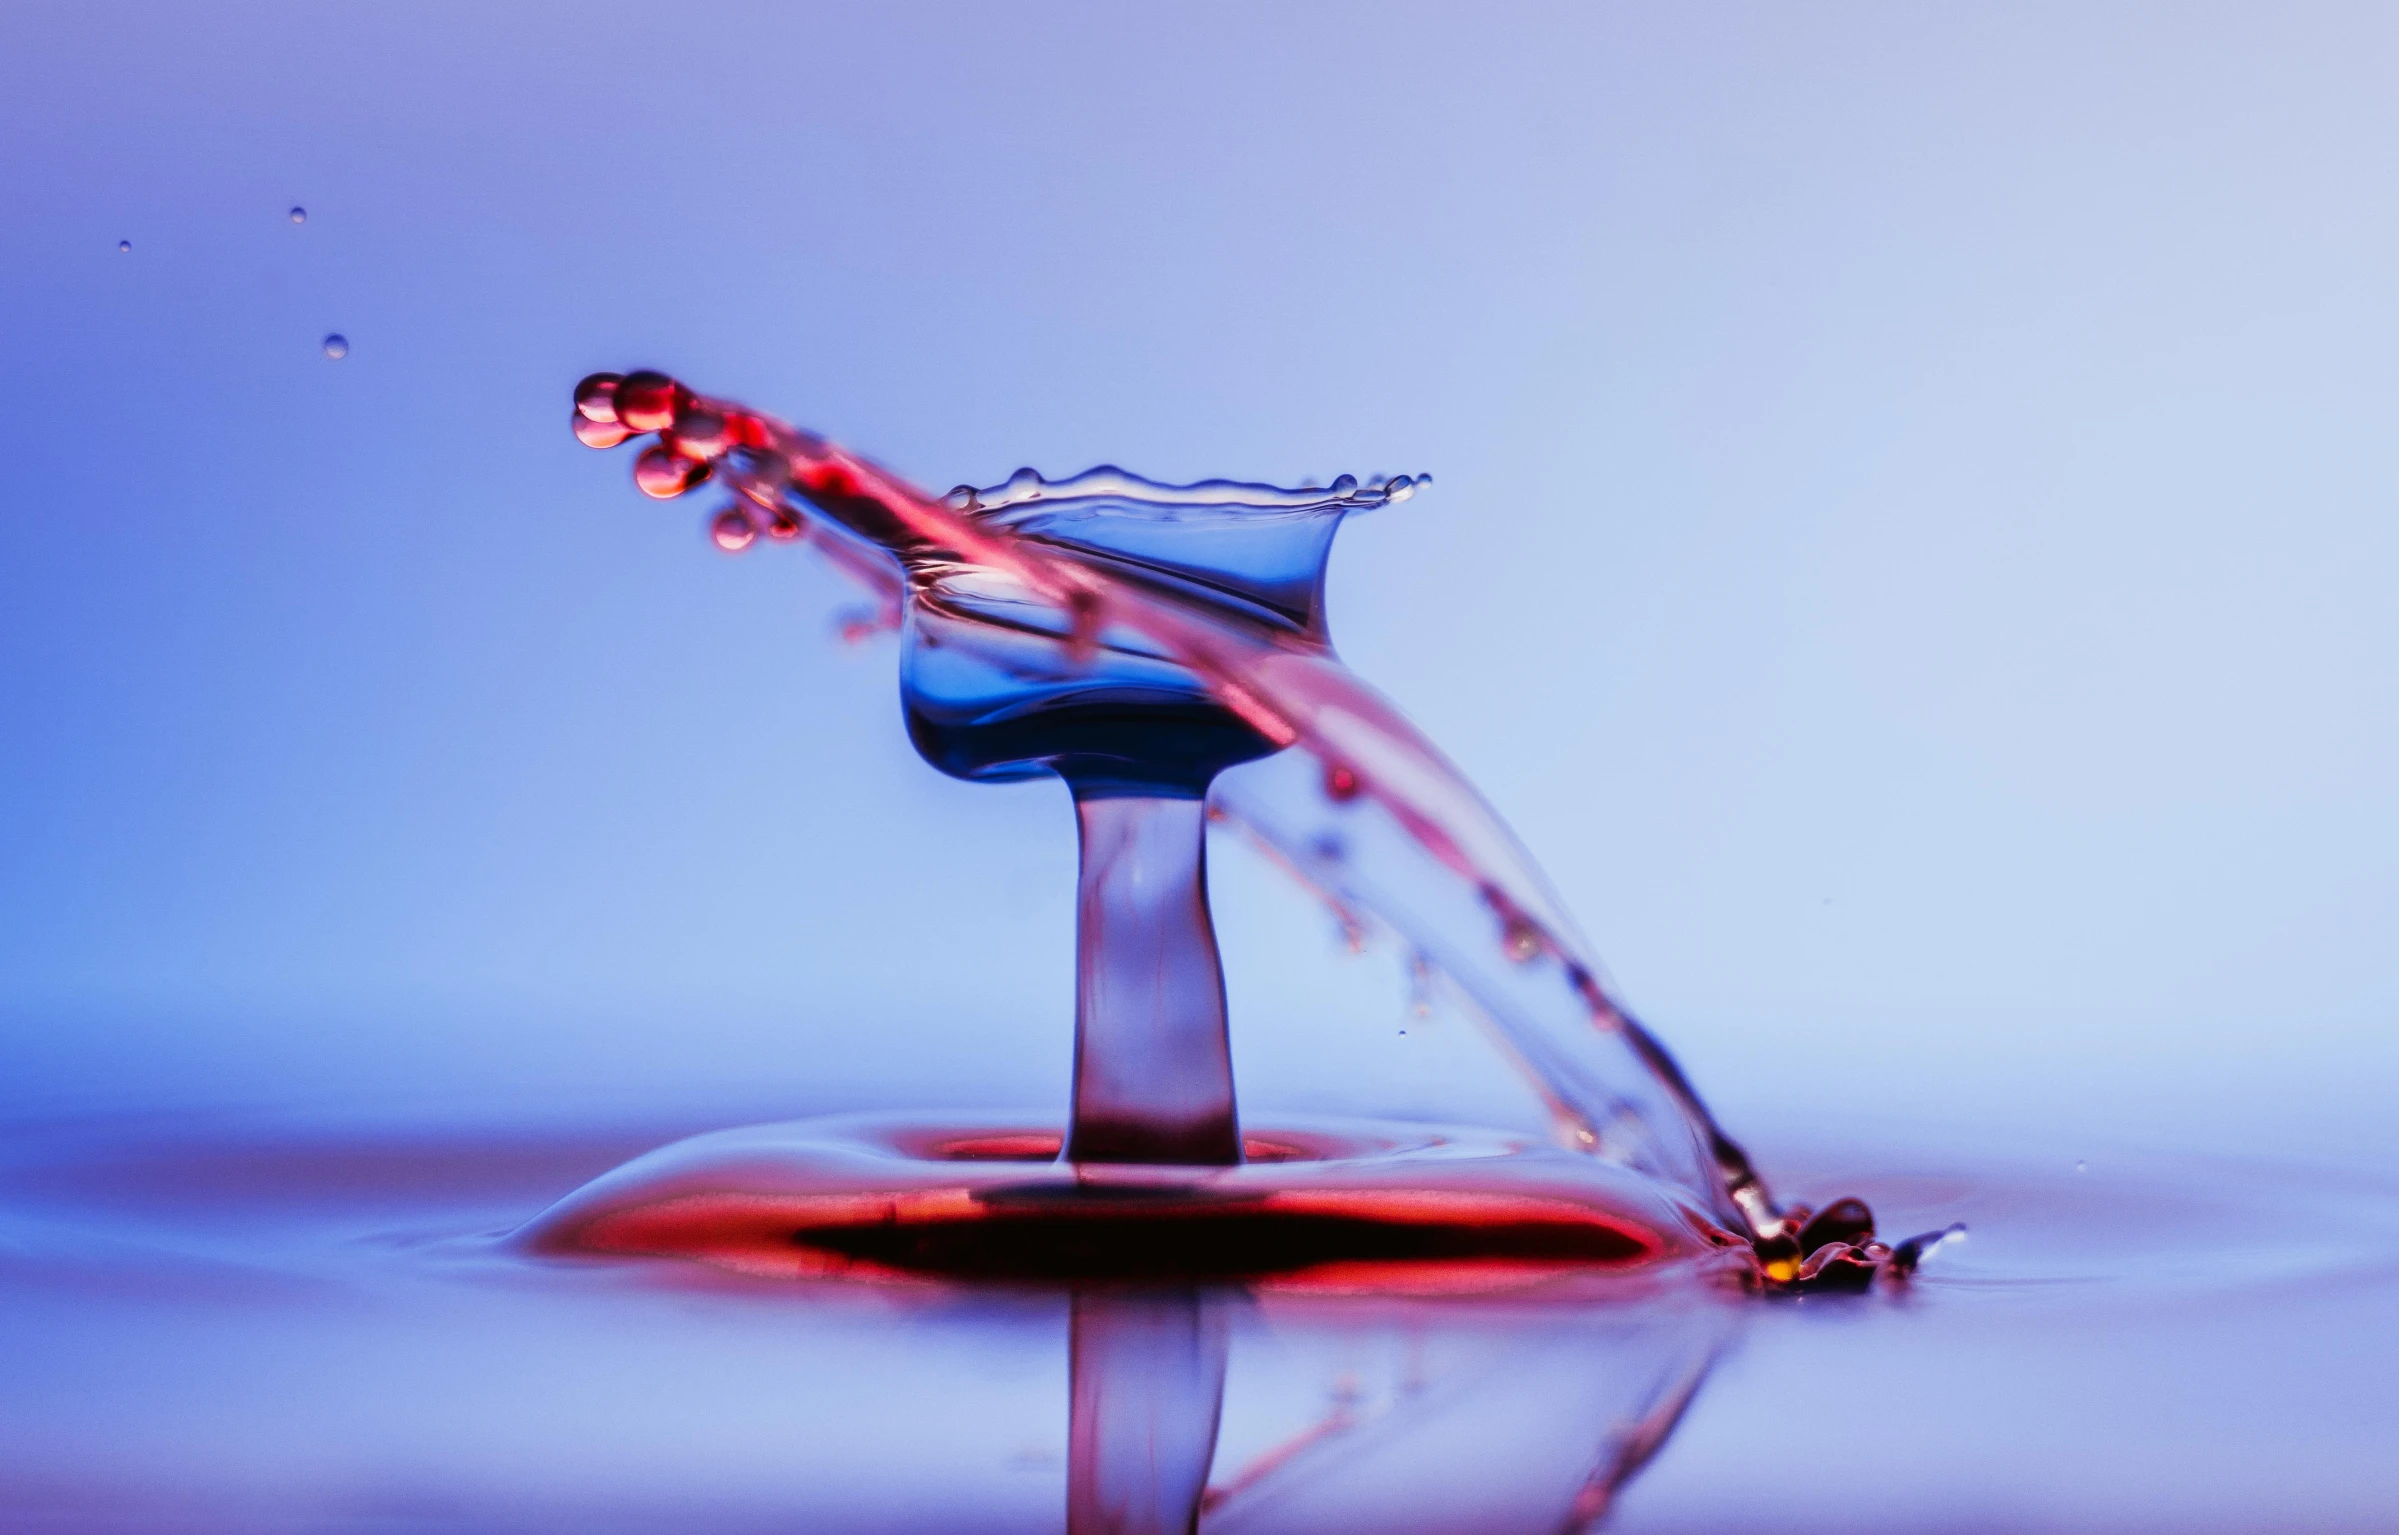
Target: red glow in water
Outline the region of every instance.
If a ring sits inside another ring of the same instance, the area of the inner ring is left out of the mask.
[[[527,1245],[549,1255],[674,1257],[774,1278],[1240,1281],[1276,1288],[1476,1293],[1573,1272],[1633,1273],[1675,1259],[1735,1260],[1747,1250],[1641,1182],[1585,1159],[1474,1131],[1463,1139],[1406,1126],[1281,1131],[1245,1136],[1245,1163],[1216,1169],[1060,1162],[1057,1132],[836,1121],[703,1137],[656,1154],[583,1191],[527,1228]]]

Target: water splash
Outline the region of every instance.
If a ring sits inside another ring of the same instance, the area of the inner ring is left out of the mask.
[[[1607,989],[1596,957],[1529,854],[1457,768],[1394,707],[1335,658],[1323,623],[1323,561],[1342,518],[1407,499],[1428,480],[1407,474],[1298,490],[1221,480],[1171,487],[1108,466],[1056,482],[1022,469],[999,485],[933,496],[822,438],[736,403],[697,395],[661,373],[589,377],[576,390],[576,434],[596,446],[656,432],[634,467],[638,486],[664,499],[715,479],[735,495],[744,531],[759,521],[800,531],[870,592],[884,621],[909,627],[903,682],[912,734],[927,760],[962,777],[996,779],[1054,770],[1072,785],[1085,812],[1087,901],[1095,836],[1124,845],[1165,802],[1198,799],[1223,766],[1254,764],[1215,785],[1214,801],[1341,909],[1372,914],[1470,998],[1550,1105],[1568,1145],[1681,1190],[1719,1221],[1756,1242],[1769,1280],[1880,1259],[1869,1222],[1834,1232],[1803,1210],[1779,1211],[1741,1148],[1716,1123],[1669,1054]],[[1237,1147],[1229,1102],[1184,1124]],[[1095,833],[1092,807],[1115,799],[1150,807],[1114,822]],[[1183,1031],[1190,1040],[1222,1038],[1221,1004]],[[1189,978],[1203,977],[1197,942],[1182,946]]]

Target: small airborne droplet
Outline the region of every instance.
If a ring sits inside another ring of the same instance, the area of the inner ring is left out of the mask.
[[[621,380],[620,375],[602,372],[589,375],[579,382],[574,391],[575,409],[581,417],[595,423],[616,423],[618,419],[613,397]]]
[[[132,249],[130,240],[120,240],[117,245],[117,249],[119,253],[130,253]]]
[[[730,445],[726,424],[722,417],[710,411],[687,407],[679,410],[669,434],[678,450],[687,456],[700,459],[712,459],[722,455]]]
[[[729,553],[739,553],[748,549],[757,538],[757,526],[746,509],[737,506],[726,508],[716,516],[711,525],[711,538],[718,548]]]
[[[572,426],[577,439],[586,446],[597,449],[613,448],[632,436],[631,430],[616,422],[595,420],[578,412],[573,417]]]
[[[1359,777],[1355,770],[1345,765],[1336,763],[1328,766],[1324,776],[1324,791],[1328,799],[1338,803],[1344,803],[1354,800],[1360,792],[1361,785]]]
[[[786,510],[778,510],[767,522],[764,530],[768,538],[780,541],[789,541],[799,539],[805,531],[804,526],[797,516]]]
[[[290,208],[288,216],[291,223],[295,225],[305,224],[307,217],[306,209],[302,206],[295,205]]]
[[[1502,941],[1504,951],[1509,958],[1520,963],[1533,959],[1541,952],[1542,939],[1538,929],[1532,923],[1519,919],[1512,919],[1505,924]]]
[[[711,472],[708,464],[682,456],[664,445],[654,445],[642,452],[634,466],[634,482],[642,492],[658,499],[671,499],[681,495],[707,480]]]
[[[675,380],[659,372],[644,370],[625,375],[616,386],[613,399],[617,419],[634,430],[640,432],[663,431],[673,425],[685,392]]]
[[[323,338],[322,347],[324,356],[332,360],[342,360],[349,354],[350,346],[345,336],[339,333],[330,333]]]

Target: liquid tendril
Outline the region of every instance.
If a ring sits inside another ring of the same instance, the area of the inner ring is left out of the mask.
[[[1075,1106],[1064,1149],[1068,1164],[1238,1165],[1244,1158],[1223,1043],[1222,985],[1206,917],[1198,805],[1236,821],[1336,908],[1389,925],[1472,1002],[1553,1110],[1562,1145],[1676,1189],[1710,1229],[1746,1248],[1765,1288],[1850,1288],[1901,1272],[1858,1201],[1784,1211],[1662,1045],[1607,989],[1596,958],[1527,852],[1458,770],[1392,706],[1333,656],[1322,617],[1323,562],[1341,519],[1410,498],[1430,477],[1398,475],[1296,490],[1224,480],[1166,487],[1108,466],[1057,482],[1022,468],[998,485],[933,496],[821,437],[653,371],[592,375],[575,388],[576,435],[594,447],[655,433],[634,464],[638,488],[666,500],[716,479],[737,499],[709,523],[721,549],[802,536],[869,592],[877,626],[905,626],[902,690],[914,744],[945,773],[987,781],[1054,771],[1072,788],[1084,831]]]

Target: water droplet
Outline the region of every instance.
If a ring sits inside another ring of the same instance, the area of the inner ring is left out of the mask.
[[[577,384],[574,393],[575,408],[581,416],[593,422],[615,423],[618,418],[613,398],[621,380],[621,375],[603,372],[588,375]]]
[[[789,541],[801,538],[806,529],[799,517],[787,510],[779,510],[767,520],[764,531],[769,538],[778,541]]]
[[[633,435],[628,428],[617,422],[595,420],[578,412],[572,419],[573,430],[578,440],[588,447],[602,449],[615,447]]]
[[[729,553],[739,553],[749,548],[758,536],[757,526],[745,508],[734,506],[719,512],[711,523],[711,538],[718,548]]]
[[[1355,799],[1361,790],[1361,781],[1355,770],[1344,764],[1334,763],[1327,766],[1324,776],[1324,791],[1328,799],[1338,803],[1346,803]]]
[[[1511,918],[1503,926],[1503,950],[1510,959],[1520,963],[1529,961],[1540,953],[1543,945],[1541,934],[1536,926],[1523,918]]]
[[[745,412],[736,412],[728,417],[727,424],[728,437],[734,446],[754,450],[765,450],[775,447],[775,435],[764,418]]]
[[[339,333],[330,333],[323,338],[322,347],[324,356],[332,360],[340,360],[346,358],[349,353],[350,347],[346,337]]]
[[[625,375],[614,389],[613,400],[618,420],[637,432],[663,431],[671,427],[687,392],[671,377],[654,371],[644,370]]]
[[[1358,483],[1357,478],[1353,475],[1345,473],[1337,477],[1327,489],[1329,494],[1336,496],[1348,496],[1356,491]]]
[[[672,499],[696,487],[710,477],[710,468],[706,463],[684,457],[668,447],[655,444],[643,451],[634,465],[635,484],[642,492],[657,499]]]
[[[131,241],[127,240],[120,240],[117,245],[117,250],[121,253],[130,253],[132,249]]]
[[[305,207],[299,205],[295,205],[290,208],[288,215],[290,222],[296,225],[305,224],[307,217],[307,213]]]
[[[685,404],[679,410],[668,435],[676,449],[687,456],[700,459],[712,459],[722,455],[730,445],[724,419],[717,413]]]
[[[2074,1165],[2074,1172],[2079,1175],[2087,1174],[2088,1170],[2088,1166],[2087,1161],[2078,1159]]]

